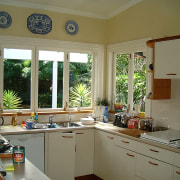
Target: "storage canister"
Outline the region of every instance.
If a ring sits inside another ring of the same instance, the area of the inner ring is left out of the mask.
[[[14,146],[13,149],[13,163],[24,163],[25,161],[25,147],[23,146]]]

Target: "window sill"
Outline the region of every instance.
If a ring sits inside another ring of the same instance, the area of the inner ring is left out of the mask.
[[[84,113],[91,113],[94,111],[92,110],[80,110],[82,111],[60,111],[52,112],[54,111],[50,112],[38,112],[37,111],[38,115],[43,115],[58,114],[68,114],[70,112],[73,114]],[[30,116],[31,114],[31,112],[24,112],[20,113],[17,113],[18,116]],[[1,116],[11,116],[15,113],[7,113],[3,112],[5,113],[1,113]]]

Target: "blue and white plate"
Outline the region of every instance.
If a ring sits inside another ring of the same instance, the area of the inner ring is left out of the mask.
[[[9,13],[2,11],[0,11],[0,28],[7,28],[11,25],[12,21],[12,19]]]
[[[27,20],[27,26],[30,31],[35,34],[48,34],[52,29],[52,21],[50,17],[44,14],[33,14],[29,16]]]
[[[65,29],[68,34],[73,35],[77,34],[78,30],[79,30],[79,26],[78,25],[75,21],[71,20],[70,20],[68,21],[67,21],[65,25]]]

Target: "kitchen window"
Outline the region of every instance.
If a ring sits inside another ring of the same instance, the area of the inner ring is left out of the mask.
[[[151,87],[152,77],[150,73],[148,75],[147,70],[149,65],[152,61],[151,53],[152,53],[151,49],[146,46],[147,39],[141,39],[143,40],[138,40],[108,45],[107,50],[107,72],[109,72],[107,75],[107,86],[106,90],[108,99],[112,99],[112,110],[115,103],[122,103],[125,111],[129,106],[130,112],[134,112],[135,108],[134,104],[139,104],[141,108],[140,110],[145,113],[146,116],[149,117],[151,116],[151,101],[145,97],[151,91]]]
[[[2,36],[0,41],[1,48],[0,61],[0,101],[1,107],[3,106],[4,112],[32,111],[36,112],[41,111],[56,111],[63,110],[67,103],[69,108],[77,108],[79,105],[81,109],[93,109],[96,97],[100,95],[103,96],[103,89],[99,89],[98,85],[102,85],[102,81],[99,76],[103,74],[103,67],[104,63],[103,52],[104,48],[99,45],[65,42],[49,40],[31,39],[26,40],[26,38],[8,38]],[[8,106],[5,109],[5,104],[3,102],[5,95],[6,97],[13,96],[15,106]],[[44,47],[39,45],[45,43]],[[1,41],[4,37],[3,43]],[[5,45],[2,44],[6,41]]]
[[[146,58],[147,57],[143,56],[143,52],[134,52],[136,53],[117,54],[115,58],[116,69],[115,92],[115,103],[119,103],[123,104],[125,109],[127,109],[128,105],[134,105],[136,104],[140,106],[140,111],[144,112],[145,110],[146,87]]]

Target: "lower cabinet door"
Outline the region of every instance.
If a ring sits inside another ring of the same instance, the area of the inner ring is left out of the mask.
[[[45,137],[46,139],[46,147],[45,151],[46,157],[45,162],[46,160],[46,172],[47,176],[51,178],[53,180],[74,180],[74,174],[75,154],[75,134],[73,133],[65,133],[57,132],[53,132],[51,133],[47,133]]]
[[[174,167],[174,173],[173,180],[180,180],[180,168],[176,167]]]
[[[114,163],[113,172],[114,175],[113,180],[135,180],[135,173],[136,157],[136,153],[132,151],[116,146],[114,146],[114,152],[116,156],[114,159]]]
[[[94,129],[88,129],[84,130],[78,130],[74,131],[75,135],[76,152],[75,153],[75,177],[82,176],[86,175],[93,174],[94,156]]]
[[[159,161],[149,157],[138,154],[137,153],[136,170],[136,176],[141,178],[145,180],[172,180],[173,178],[173,166],[169,164]]]

